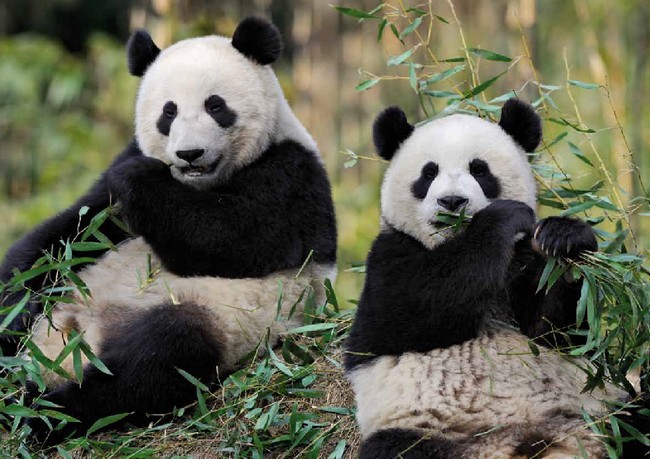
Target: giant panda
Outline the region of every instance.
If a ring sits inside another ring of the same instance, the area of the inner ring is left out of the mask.
[[[586,382],[585,360],[569,360],[555,350],[567,344],[567,328],[574,328],[581,283],[561,277],[548,293],[535,291],[549,255],[576,261],[584,252],[597,250],[597,242],[590,226],[578,220],[553,216],[535,223],[536,187],[526,153],[534,151],[541,139],[541,121],[531,106],[513,98],[504,104],[499,124],[466,114],[452,114],[414,128],[399,107],[388,108],[378,116],[372,130],[378,154],[389,162],[381,190],[381,229],[368,254],[365,283],[348,341],[344,360],[346,375],[354,390],[362,442],[360,458],[540,458],[607,457],[602,441],[587,427],[581,410],[596,418],[609,412],[603,400],[628,400],[628,393],[610,384],[581,394]],[[465,229],[449,227],[438,216],[440,212],[463,212],[472,219]],[[640,458],[641,444],[625,443],[625,458]],[[529,344],[531,339],[538,343],[539,355],[534,355]],[[638,428],[647,433],[650,424]]]
[[[56,432],[60,436],[83,431],[97,419],[116,413],[131,413],[130,421],[144,420],[147,413],[166,413],[193,400],[196,388],[178,372],[178,368],[205,382],[224,379],[264,338],[275,344],[281,332],[302,324],[301,312],[307,298],[324,299],[323,280],[335,276],[336,228],[330,185],[315,142],[291,111],[270,65],[281,52],[281,38],[275,26],[263,19],[250,16],[238,25],[232,38],[211,36],[183,40],[161,51],[146,31],[136,31],[127,44],[129,71],[141,78],[135,109],[135,139],[109,167],[89,192],[72,206],[34,229],[10,248],[0,268],[0,280],[7,283],[15,272],[29,269],[45,250],[59,252],[63,241],[73,241],[93,216],[112,203],[128,226],[128,233],[109,220],[99,229],[117,244],[116,250],[90,254],[100,257],[77,272],[90,294],[79,293],[52,308],[51,317],[41,314],[42,306],[36,293],[26,304],[26,312],[10,323],[11,331],[24,331],[36,316],[31,339],[48,359],[55,360],[71,337],[80,334],[112,375],[101,371],[84,357],[83,381],[75,381],[72,353],[60,365],[72,378],[42,369],[47,391],[39,400],[60,405],[65,413],[79,420]],[[43,275],[4,295],[3,306],[17,304],[27,291],[38,292],[48,280]],[[5,354],[17,351],[16,337],[9,334],[1,339]],[[39,436],[47,428],[38,419],[29,422]]]

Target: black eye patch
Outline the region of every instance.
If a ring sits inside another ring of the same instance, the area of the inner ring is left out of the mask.
[[[474,159],[469,164],[469,171],[481,188],[485,196],[489,199],[493,199],[499,196],[500,192],[500,186],[498,178],[491,173],[488,163],[480,159]]]
[[[227,128],[233,125],[237,119],[237,115],[226,103],[224,99],[217,95],[212,95],[205,100],[205,111],[223,128]]]
[[[156,125],[160,133],[168,137],[170,131],[171,125],[176,117],[178,112],[176,104],[171,101],[167,101],[163,107],[162,112],[158,120]]]
[[[429,188],[431,184],[437,176],[439,171],[439,168],[437,164],[433,162],[427,162],[422,169],[420,177],[414,182],[411,187],[411,191],[414,197],[422,201],[426,196]]]

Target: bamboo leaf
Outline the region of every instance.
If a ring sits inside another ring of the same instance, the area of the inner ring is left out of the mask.
[[[502,76],[506,73],[503,72],[487,80],[473,88],[467,91],[463,94],[463,98],[465,99],[476,96],[484,91],[488,88]]]
[[[419,27],[422,22],[422,18],[418,16],[411,24],[404,29],[403,29],[401,33],[401,37],[402,39],[406,37]]]
[[[413,54],[417,48],[418,47],[414,47],[399,55],[391,57],[387,62],[388,67],[389,66],[394,66],[399,65],[401,64]]]
[[[413,63],[412,62],[409,66],[409,79],[410,85],[417,94],[418,90],[418,82],[417,77]]]
[[[373,14],[356,9],[347,7],[333,6],[333,8],[343,14],[354,18],[361,19],[379,19],[379,17]]]
[[[96,421],[87,431],[87,435],[91,435],[92,433],[96,432],[101,429],[110,425],[116,423],[130,415],[132,413],[122,413],[113,415],[102,418]]]
[[[590,89],[595,89],[600,87],[600,85],[592,83],[588,83],[576,80],[568,80],[568,83],[573,86],[579,87],[585,89],[592,90]]]
[[[594,167],[590,160],[588,159],[576,145],[571,142],[568,142],[569,147],[572,154],[585,163],[592,167]]]
[[[512,60],[510,57],[500,54],[491,51],[478,48],[468,48],[467,51],[479,57],[485,58],[485,59],[493,61],[507,62],[511,62]]]
[[[375,78],[363,81],[354,88],[358,91],[363,91],[369,89],[379,83],[380,79],[378,78]]]

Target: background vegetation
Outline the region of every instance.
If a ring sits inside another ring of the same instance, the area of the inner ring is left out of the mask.
[[[339,222],[340,272],[335,289],[338,295],[315,311],[305,330],[299,330],[279,355],[256,362],[223,384],[227,402],[201,406],[207,391],[198,386],[199,406],[194,416],[180,424],[165,424],[106,440],[81,440],[57,451],[64,458],[68,449],[93,454],[147,457],[161,452],[187,454],[189,439],[197,456],[220,447],[224,454],[253,458],[273,449],[278,456],[340,457],[355,448],[351,402],[340,376],[335,350],[349,323],[348,308],[358,296],[362,278],[361,269],[346,270],[362,261],[377,231],[379,184],[385,164],[374,156],[370,138],[371,121],[385,105],[400,104],[414,121],[454,111],[469,111],[497,119],[500,104],[514,94],[535,104],[544,120],[544,143],[533,159],[540,190],[540,215],[560,214],[580,216],[596,226],[603,253],[575,269],[587,278],[578,310],[591,324],[587,345],[569,352],[592,355],[599,370],[589,380],[595,385],[604,377],[625,385],[625,373],[637,373],[649,360],[650,293],[647,256],[650,239],[650,135],[647,102],[650,90],[650,7],[645,0],[610,2],[603,0],[434,0],[427,2],[348,1],[337,11],[325,3],[290,0],[225,1],[167,0],[105,2],[59,0],[16,2],[9,0],[0,6],[0,257],[19,235],[79,196],[132,137],[133,104],[138,81],[126,71],[124,43],[131,28],[146,27],[161,47],[188,36],[212,33],[231,34],[240,18],[251,12],[272,17],[285,36],[286,50],[276,69],[292,107],[318,142],[332,178]],[[16,371],[6,384],[7,391],[32,371],[23,361],[2,362]],[[621,433],[636,436],[614,421],[619,433],[609,447],[612,458],[620,451]],[[10,456],[26,451],[18,433],[6,446]],[[547,282],[552,282],[565,267],[549,263]],[[598,432],[612,428],[602,420],[589,420]]]

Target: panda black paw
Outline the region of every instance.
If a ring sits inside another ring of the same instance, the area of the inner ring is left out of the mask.
[[[533,245],[534,249],[547,257],[551,256],[565,259],[576,260],[583,254],[588,251],[596,251],[598,247],[596,238],[590,226],[582,221],[565,217],[549,217],[538,222],[534,230]]]
[[[522,233],[527,235],[531,235],[535,222],[535,215],[533,209],[523,202],[511,200],[496,200],[473,216],[471,225],[468,229],[473,227],[474,230],[480,232],[484,237],[492,231],[496,230],[514,244],[516,235]]]
[[[128,201],[132,194],[138,189],[147,185],[147,178],[161,177],[165,174],[169,175],[169,168],[161,161],[157,159],[145,156],[138,156],[129,159],[116,165],[108,170],[107,177],[110,191],[118,201]],[[148,190],[149,194],[152,191]]]

